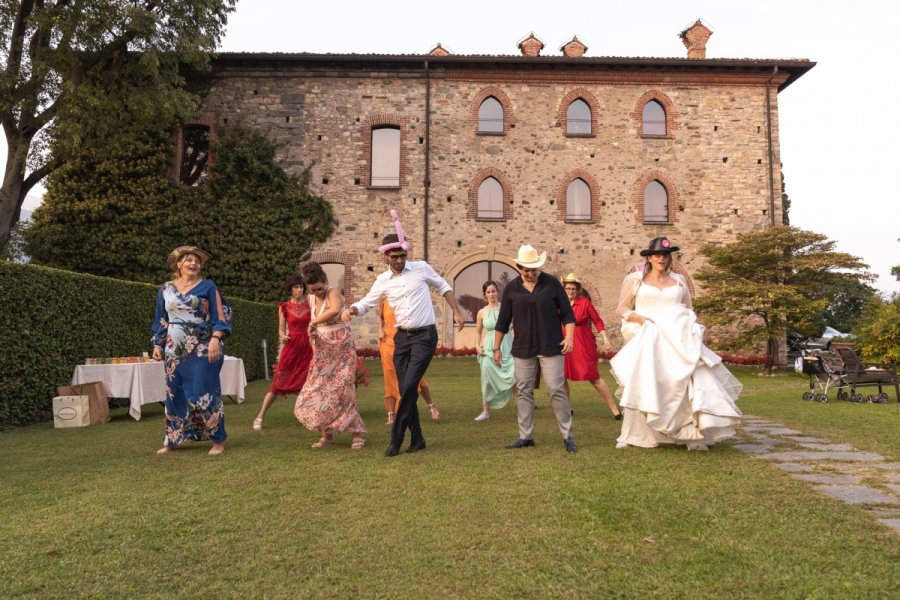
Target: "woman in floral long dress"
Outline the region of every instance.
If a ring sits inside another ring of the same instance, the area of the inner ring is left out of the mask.
[[[348,432],[352,434],[352,449],[361,449],[366,445],[363,435],[367,430],[358,411],[355,388],[357,358],[352,331],[349,324],[339,319],[345,301],[339,291],[329,287],[326,274],[318,263],[312,262],[304,265],[302,270],[307,286],[312,313],[309,330],[309,337],[313,350],[313,357],[306,383],[296,401],[294,413],[300,423],[310,430],[321,432],[322,436],[312,447],[319,448],[333,444],[335,433]]]
[[[287,278],[283,291],[291,298],[279,304],[279,336],[282,346],[274,372],[271,386],[263,401],[259,412],[252,425],[253,430],[258,431],[262,429],[265,415],[277,396],[299,393],[305,384],[312,358],[312,350],[309,340],[308,330],[311,317],[310,306],[306,298],[306,285],[301,275],[295,274]]]
[[[168,265],[175,274],[174,278],[160,287],[152,327],[153,359],[165,361],[166,383],[164,446],[156,452],[166,453],[185,442],[209,440],[213,443],[208,455],[222,454],[226,437],[220,381],[220,373],[224,358],[224,337],[231,334],[231,307],[221,296],[215,284],[201,276],[201,269],[210,258],[208,253],[194,246],[181,246],[172,251],[168,258]]]

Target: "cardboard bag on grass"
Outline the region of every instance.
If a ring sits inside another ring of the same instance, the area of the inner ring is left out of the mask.
[[[64,428],[81,427],[90,425],[90,401],[88,395],[62,395],[53,398],[53,419],[55,428]]]
[[[90,424],[102,424],[110,421],[108,399],[102,382],[91,382],[78,385],[58,387],[58,396],[76,396],[85,395],[89,397],[90,413]]]

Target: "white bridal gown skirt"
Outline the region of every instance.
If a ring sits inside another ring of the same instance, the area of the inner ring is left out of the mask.
[[[718,356],[702,344],[703,327],[696,323],[695,313],[680,304],[653,315],[653,321],[640,325],[626,322],[621,329],[627,343],[611,361],[612,371],[620,386],[617,392],[624,414],[621,434],[616,442],[643,447],[655,447],[662,443],[702,443],[708,445],[731,436],[740,422],[741,413],[735,404],[743,385],[725,368]]]

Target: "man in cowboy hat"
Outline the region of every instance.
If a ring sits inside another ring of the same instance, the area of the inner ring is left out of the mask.
[[[516,328],[512,348],[515,366],[519,439],[505,448],[514,449],[534,446],[533,434],[535,373],[539,363],[566,451],[571,453],[578,452],[571,435],[572,413],[568,397],[565,391],[564,355],[572,351],[575,321],[570,302],[561,283],[556,278],[539,271],[546,260],[546,252],[539,253],[530,245],[523,245],[519,248],[516,265],[521,275],[508,284],[504,290],[495,331],[493,358],[499,366],[501,359],[500,344],[512,325]]]
[[[426,445],[421,428],[417,406],[418,386],[432,359],[438,340],[435,315],[429,287],[434,287],[445,299],[453,312],[455,324],[462,330],[464,322],[450,285],[425,261],[406,261],[410,244],[398,235],[402,230],[398,224],[398,234],[389,234],[384,239],[380,251],[389,261],[389,269],[378,276],[366,296],[342,312],[342,319],[349,322],[353,315],[362,315],[378,306],[383,295],[396,313],[394,364],[397,373],[401,398],[392,427],[390,444],[384,454],[387,458],[397,456],[404,439],[406,428],[410,430],[410,445],[405,452],[411,453],[425,449]]]

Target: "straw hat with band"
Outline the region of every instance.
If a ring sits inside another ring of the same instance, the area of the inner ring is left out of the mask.
[[[665,237],[658,237],[651,240],[648,248],[640,251],[640,256],[645,257],[654,254],[670,254],[679,250],[679,247],[671,245],[670,241]]]
[[[564,286],[568,283],[575,284],[580,292],[582,288],[582,284],[578,278],[575,273],[570,273],[562,278],[561,282]]]
[[[547,252],[545,251],[539,254],[537,250],[531,245],[526,244],[519,247],[516,263],[521,267],[531,269],[538,269],[545,264],[547,256]]]
[[[171,251],[167,259],[167,264],[171,272],[176,272],[178,263],[185,254],[192,254],[198,257],[202,268],[209,261],[210,257],[209,253],[195,246],[180,246]]]

